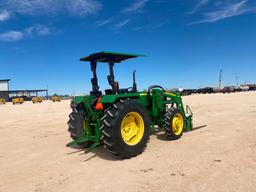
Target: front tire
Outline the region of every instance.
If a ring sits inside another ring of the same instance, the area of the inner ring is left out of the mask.
[[[135,100],[131,100],[121,100],[117,103],[113,104],[113,106],[105,112],[105,114],[101,120],[102,122],[102,126],[103,142],[106,148],[113,154],[118,157],[123,158],[130,158],[138,155],[143,152],[149,139],[150,125],[150,121],[145,110],[143,106],[142,106]]]
[[[184,120],[185,118],[182,112],[177,108],[171,108],[166,112],[164,120],[164,129],[165,133],[169,139],[175,140],[180,138],[182,135],[184,130],[185,122]]]

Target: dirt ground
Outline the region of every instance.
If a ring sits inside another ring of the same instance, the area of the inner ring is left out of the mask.
[[[69,105],[70,101],[62,101],[58,103],[53,103],[49,101],[34,105],[30,102],[26,102],[22,105],[13,105],[9,103],[0,107],[0,192],[7,192],[54,192],[59,191],[63,192],[78,191],[145,192],[169,191],[181,192],[256,192],[256,92],[244,93],[185,96],[183,101],[190,106],[194,113],[194,131],[185,133],[180,140],[172,141],[167,141],[162,132],[157,131],[152,134],[148,145],[143,154],[128,160],[115,160],[102,146],[86,154],[78,149],[64,147],[70,140],[67,130],[67,122],[70,111]]]

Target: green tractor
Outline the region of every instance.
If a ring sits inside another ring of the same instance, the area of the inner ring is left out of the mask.
[[[68,130],[73,141],[66,145],[69,146],[78,145],[89,150],[99,145],[104,144],[108,151],[119,158],[131,158],[143,152],[148,142],[151,129],[157,126],[163,129],[168,139],[174,140],[179,139],[182,135],[183,131],[187,131],[192,130],[192,113],[188,105],[185,111],[180,94],[168,91],[162,87],[157,85],[150,86],[147,91],[141,92],[137,91],[137,85],[135,79],[135,70],[133,73],[133,83],[132,87],[119,89],[119,84],[115,79],[113,68],[116,63],[120,63],[125,60],[139,57],[144,55],[127,54],[110,52],[99,52],[80,59],[80,61],[89,61],[93,77],[91,80],[92,86],[92,90],[88,96],[78,96],[73,99],[71,103],[72,112],[69,116],[68,126]],[[98,61],[99,62],[108,64],[110,74],[106,77],[111,88],[106,90],[104,95],[99,89],[96,71]]]

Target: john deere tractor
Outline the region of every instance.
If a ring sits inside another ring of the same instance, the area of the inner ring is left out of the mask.
[[[140,57],[144,55],[127,54],[110,52],[99,52],[80,59],[80,61],[89,61],[93,76],[91,80],[92,90],[88,96],[78,96],[73,99],[71,103],[72,112],[69,116],[68,126],[68,130],[73,140],[66,146],[79,145],[82,147],[91,149],[103,143],[108,151],[119,158],[130,158],[142,153],[146,146],[149,139],[150,131],[156,127],[163,128],[167,138],[171,140],[179,139],[182,135],[183,131],[188,131],[192,129],[192,113],[188,105],[185,112],[181,97],[179,94],[165,90],[162,86],[155,85],[149,86],[147,91],[141,92],[137,91],[137,85],[135,79],[135,70],[133,73],[133,85],[128,88],[120,88],[118,83],[115,78],[113,69],[115,64],[120,63],[128,59]],[[99,89],[98,80],[96,70],[98,63],[107,63],[109,67],[109,75],[106,77],[111,88],[105,90],[105,95]]]

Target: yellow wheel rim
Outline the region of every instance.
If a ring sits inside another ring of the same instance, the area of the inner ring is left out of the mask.
[[[173,118],[172,121],[172,130],[174,134],[178,136],[179,135],[182,133],[184,124],[183,116],[179,113],[176,113]]]
[[[144,134],[144,121],[142,117],[139,113],[135,112],[129,112],[123,119],[121,125],[121,135],[124,142],[128,145],[133,146],[139,143],[141,140]]]

